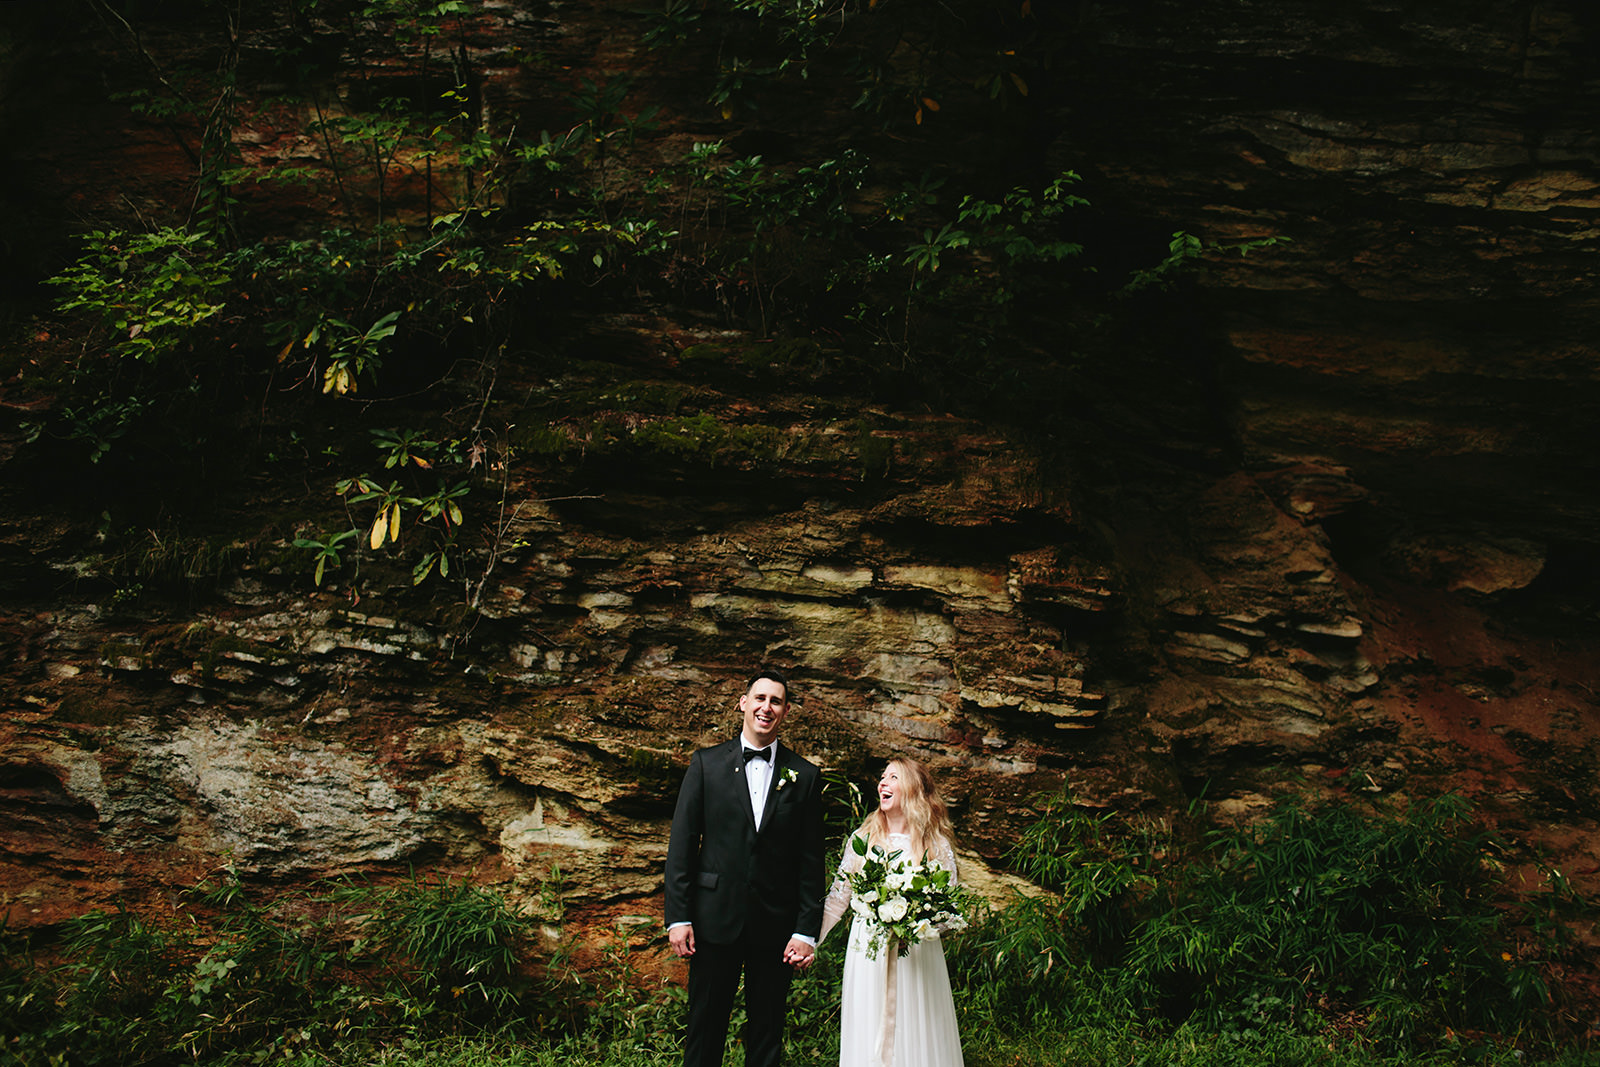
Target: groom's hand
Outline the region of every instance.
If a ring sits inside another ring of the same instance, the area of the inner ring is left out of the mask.
[[[792,966],[802,970],[810,966],[814,962],[815,954],[815,947],[798,938],[791,938],[785,949],[783,957],[784,961]]]
[[[692,924],[684,924],[672,928],[669,932],[669,943],[672,950],[676,955],[682,958],[687,958],[695,954],[695,942]]]

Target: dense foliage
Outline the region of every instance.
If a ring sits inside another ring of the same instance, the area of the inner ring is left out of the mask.
[[[1223,830],[1186,844],[1160,826],[1119,827],[1059,800],[1046,806],[1014,857],[1046,889],[990,912],[945,943],[971,1062],[1048,1062],[1046,1035],[1108,1063],[1130,1052],[1182,1064],[1273,1062],[1377,1063],[1390,1056],[1461,1062],[1531,1054],[1584,1063],[1568,1008],[1550,980],[1569,950],[1562,934],[1582,911],[1556,878],[1519,900],[1505,891],[1498,840],[1472,828],[1466,808],[1448,797],[1411,812],[1281,809],[1255,828]],[[76,920],[38,960],[20,937],[8,938],[0,988],[0,1047],[21,1064],[141,1065],[169,1062],[231,1063],[413,1056],[421,1064],[475,1054],[487,1062],[552,1054],[612,1063],[670,1063],[677,1058],[683,991],[644,977],[643,960],[659,958],[660,934],[635,944],[623,931],[583,967],[566,939],[553,950],[532,936],[533,917],[493,891],[463,883],[411,880],[389,888],[342,881],[265,899],[230,871],[186,893],[176,914],[160,922],[127,911],[95,912]],[[827,945],[818,967],[797,982],[791,1004],[791,1050],[800,1062],[837,1058],[840,951]],[[562,891],[554,885],[540,904],[542,922],[559,922]]]
[[[1507,891],[1506,843],[1474,826],[1466,803],[1449,796],[1393,811],[1353,801],[1311,811],[1290,802],[1250,826],[1216,829],[1189,843],[1159,822],[1119,825],[1111,817],[1085,814],[1058,797],[1018,843],[1018,868],[1055,892],[1018,901],[960,941],[956,958],[968,996],[996,1015],[1022,1005],[1026,1016],[1066,1003],[1082,1018],[1167,1018],[1244,1039],[1276,1027],[1309,1033],[1342,1030],[1389,1051],[1435,1047],[1467,1034],[1523,1035],[1547,1040],[1570,1028],[1551,979],[1571,951],[1569,925],[1583,910],[1558,872],[1546,871],[1543,886],[1521,898]]]
[[[461,587],[468,610],[507,545],[509,472],[571,455],[652,455],[761,464],[773,458],[773,443],[678,398],[611,417],[563,394],[542,406],[529,381],[555,383],[575,359],[559,349],[567,315],[641,313],[664,300],[766,346],[680,345],[673,359],[775,369],[785,386],[849,388],[858,401],[882,390],[904,403],[918,393],[1021,421],[1069,389],[1063,376],[1127,300],[1219,250],[1191,236],[1115,251],[1116,271],[1083,240],[1097,226],[1075,173],[1036,166],[1003,174],[935,153],[917,168],[867,151],[877,138],[914,132],[935,148],[934,121],[1010,122],[1065,33],[1051,18],[977,0],[924,10],[898,3],[668,2],[634,20],[641,73],[603,81],[565,75],[513,43],[482,49],[483,4],[461,0],[279,0],[264,4],[196,0],[203,49],[166,55],[148,32],[158,11],[87,0],[126,56],[105,73],[131,117],[175,139],[192,165],[191,185],[158,217],[102,218],[79,234],[75,254],[48,279],[56,313],[35,328],[56,356],[23,363],[19,379],[48,399],[24,418],[39,486],[70,480],[78,519],[95,526],[102,558],[85,569],[135,596],[145,583],[201,581],[244,550],[281,553],[308,582],[356,587],[363,563]],[[301,468],[322,495],[279,516],[250,544],[208,524],[235,485]],[[644,82],[656,61],[706,75],[705,106],[729,136],[684,138],[664,128]],[[835,134],[773,156],[735,146],[790,123],[801,106],[855,115]],[[547,88],[539,128],[486,95],[487,67],[519,67]],[[867,475],[884,465],[865,436],[851,461]]]
[[[68,923],[49,963],[38,962],[22,938],[8,936],[0,999],[5,1004],[4,1048],[17,1063],[141,1064],[242,1055],[256,1063],[301,1046],[426,1032],[438,1034],[493,1026],[504,1011],[521,1009],[552,989],[525,976],[529,923],[494,892],[463,883],[413,880],[391,887],[337,882],[263,901],[230,870],[188,891],[174,916],[162,919],[125,910],[92,912]]]

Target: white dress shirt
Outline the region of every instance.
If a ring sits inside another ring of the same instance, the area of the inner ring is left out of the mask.
[[[764,809],[771,786],[773,775],[773,764],[776,754],[776,740],[764,748],[767,754],[765,759],[750,758],[743,763],[748,793],[757,829],[760,829]],[[742,739],[742,745],[745,750],[757,749]]]

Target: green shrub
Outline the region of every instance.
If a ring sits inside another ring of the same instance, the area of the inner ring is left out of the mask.
[[[471,884],[412,880],[388,889],[349,883],[278,896],[270,905],[258,902],[232,872],[189,891],[175,921],[161,928],[126,910],[95,911],[68,923],[52,964],[40,964],[20,937],[8,937],[0,977],[0,1046],[21,1063],[115,1066],[290,1056],[300,1050],[355,1040],[381,1041],[499,1027],[504,1019],[539,1014],[545,991],[523,976],[525,920],[497,894]]]
[[[1043,1012],[1086,1023],[1154,1015],[1242,1038],[1284,1028],[1314,1032],[1339,1018],[1381,1048],[1397,1052],[1435,1047],[1451,1033],[1486,1032],[1552,1039],[1552,993],[1543,975],[1561,950],[1560,895],[1551,890],[1518,902],[1505,886],[1497,858],[1507,846],[1472,824],[1470,806],[1452,796],[1393,810],[1336,804],[1314,809],[1289,803],[1255,826],[1218,830],[1189,846],[1160,825],[1076,811],[1063,795],[1046,802],[1041,819],[1021,836],[1012,857],[1021,871],[1053,892],[1018,901],[954,941],[967,1009],[986,1019],[1031,1018]]]
[[[1135,990],[1125,972],[1089,966],[1084,942],[1060,899],[1052,896],[1018,897],[1002,909],[982,914],[968,929],[945,939],[946,954],[963,1030],[977,1029],[999,1034],[1023,1034],[1042,1020],[1065,1020],[1076,1026],[1121,1026],[1138,1017]]]
[[[477,1003],[493,1013],[511,1008],[517,999],[517,967],[527,922],[512,911],[502,895],[470,883],[440,880],[424,881],[413,879],[380,895],[368,926],[372,945],[390,964],[399,979],[419,998]]]
[[[168,1013],[168,991],[182,966],[167,935],[132,913],[120,909],[114,912],[96,911],[67,923],[64,940],[68,962],[53,970],[34,969],[31,976],[39,991],[27,1018],[0,1022],[18,1026],[9,1043],[42,1064],[70,1051],[76,1064],[139,1063],[165,1045],[163,1027],[146,1023]]]
[[[1501,905],[1508,902],[1496,857],[1505,847],[1488,833],[1472,828],[1467,802],[1447,796],[1401,812],[1363,811],[1347,803],[1314,810],[1285,805],[1258,826],[1215,834],[1201,862],[1185,870],[1171,907],[1149,916],[1135,936],[1127,965],[1191,1004],[1204,1018],[1224,1028],[1240,1020],[1274,1015],[1288,1022],[1316,1008],[1355,1009],[1368,1016],[1368,1033],[1403,1047],[1430,1043],[1449,1028],[1506,1032],[1545,1027],[1551,994],[1539,974],[1541,945],[1529,959],[1515,958],[1516,939]]]
[[[214,242],[206,235],[165,227],[144,234],[95,230],[83,236],[84,251],[78,261],[48,281],[64,290],[58,307],[63,312],[81,311],[100,327],[99,341],[114,355],[152,362],[182,343],[189,332],[221,311],[227,302],[223,290],[232,277]]]

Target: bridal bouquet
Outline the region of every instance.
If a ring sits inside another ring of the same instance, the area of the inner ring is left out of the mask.
[[[912,946],[942,930],[962,930],[968,925],[962,913],[966,892],[951,882],[951,871],[925,858],[919,863],[897,851],[887,853],[858,836],[852,836],[850,846],[864,861],[860,870],[847,876],[851,892],[851,909],[858,918],[869,924],[868,956],[874,960],[885,943],[896,943],[899,955],[904,957]]]

